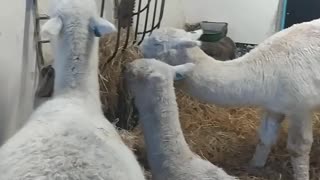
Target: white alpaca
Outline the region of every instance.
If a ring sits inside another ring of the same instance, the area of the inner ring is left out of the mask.
[[[130,91],[132,92],[139,114],[139,118],[142,123],[143,131],[146,144],[148,159],[151,168],[152,176],[154,180],[216,180],[236,180],[237,178],[228,175],[220,168],[202,159],[191,151],[185,140],[180,126],[178,109],[173,84],[174,78],[178,79],[182,79],[186,73],[192,70],[195,64],[190,63],[177,66],[172,66],[154,59],[139,59],[127,65],[126,70],[126,77]]]
[[[294,178],[298,180],[304,180],[309,179],[309,154],[313,140],[312,131],[312,123],[311,112],[320,106],[320,19],[296,25],[273,35],[244,56],[232,61],[220,62],[206,55],[198,46],[199,42],[194,40],[199,37],[189,37],[193,35],[180,29],[161,29],[153,32],[152,36],[145,40],[141,47],[145,57],[157,58],[172,65],[182,64],[188,62],[194,62],[197,64],[194,70],[182,84],[182,88],[193,96],[205,102],[223,106],[257,106],[265,109],[259,133],[260,137],[260,142],[257,147],[251,165],[255,167],[264,167],[271,148],[276,142],[280,125],[286,115],[289,119],[289,134],[287,143],[287,147],[290,152],[294,174]]]
[[[76,180],[144,180],[143,172],[134,155],[123,142],[113,125],[104,118],[100,105],[98,81],[98,38],[94,37],[115,31],[114,25],[103,19],[98,17],[95,0],[55,0],[51,7],[51,19],[44,24],[43,32],[48,34],[55,43],[55,67],[57,71],[55,82],[54,97],[39,107],[32,115],[28,123],[15,135],[0,148],[0,180]]]

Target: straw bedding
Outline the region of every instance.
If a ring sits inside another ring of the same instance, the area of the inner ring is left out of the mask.
[[[134,110],[130,103],[131,102],[125,87],[125,83],[123,83],[123,79],[121,75],[122,71],[123,65],[134,60],[143,57],[137,46],[132,45],[133,38],[133,34],[131,33],[128,47],[123,51],[124,42],[126,38],[126,33],[122,32],[120,36],[120,44],[117,55],[108,63],[108,60],[111,56],[115,50],[117,35],[116,33],[111,34],[100,39],[100,54],[99,52],[100,61],[99,65],[100,71],[99,75],[100,91],[100,95],[103,106],[102,107],[104,111],[107,118],[112,121],[117,121],[116,124],[127,129],[132,129],[136,120],[134,116]]]
[[[247,165],[253,154],[257,140],[257,129],[260,122],[259,118],[261,113],[261,109],[249,108],[221,108],[211,105],[202,104],[191,98],[177,89],[177,99],[179,106],[181,124],[187,141],[193,151],[212,162],[214,164],[223,168],[230,174],[237,176],[244,180],[291,180],[292,178],[289,155],[286,149],[287,125],[285,121],[281,131],[279,140],[270,155],[266,167],[255,172],[250,172],[246,169]],[[125,87],[122,83],[121,69],[122,65],[142,57],[136,46],[130,46],[126,51],[120,52],[113,61],[113,63],[106,64],[106,68],[100,71],[101,97],[107,117],[113,121],[122,121],[129,122],[129,127],[133,129],[133,122],[135,118],[130,98],[126,93]],[[137,155],[138,159],[144,167],[148,170],[148,168],[141,129],[138,125],[132,131],[120,130],[120,134],[124,140]],[[317,180],[320,176],[320,158],[316,155],[320,153],[320,113],[316,113],[314,117],[314,142],[311,155],[311,163],[310,171],[312,180]],[[104,65],[106,60],[111,54],[115,45],[115,35],[111,35],[101,39],[100,47],[100,68]],[[123,44],[124,39],[124,35],[121,35]],[[149,178],[151,173],[146,172]]]

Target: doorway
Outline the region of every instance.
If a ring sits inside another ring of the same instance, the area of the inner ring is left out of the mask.
[[[286,15],[285,24],[285,28],[287,28],[295,24],[303,22],[309,21],[320,18],[320,0],[287,0]]]

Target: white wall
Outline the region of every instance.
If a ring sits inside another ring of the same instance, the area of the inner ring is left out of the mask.
[[[278,11],[279,0],[234,0],[198,0],[195,4],[195,0],[184,0],[184,8],[186,17],[186,21],[190,23],[198,22],[203,20],[214,21],[221,21],[229,23],[229,28],[228,35],[236,41],[246,43],[258,43],[271,35],[276,31],[276,27]]]
[[[163,18],[161,22],[161,27],[172,27],[183,28],[184,25],[186,21],[186,19],[184,15],[184,10],[181,2],[185,0],[169,0],[171,1],[166,1],[165,9],[164,10],[164,14]],[[148,18],[147,30],[150,30],[152,26],[153,15],[154,9],[154,0],[151,0],[150,6],[150,10]],[[139,27],[139,32],[141,32],[144,30],[145,24],[146,15],[146,11],[144,11],[144,12],[140,14]],[[156,19],[155,20],[155,24],[157,23],[159,19],[160,7],[162,0],[158,0],[157,13]],[[141,10],[142,9],[147,5],[148,0],[142,0]],[[139,11],[138,10],[138,0],[135,7],[135,12]],[[135,27],[136,21],[137,16],[135,16],[134,19],[134,29]],[[138,36],[138,40],[140,36]]]
[[[185,12],[183,5],[185,0],[171,0],[166,2],[164,11],[164,15],[161,23],[161,27],[172,27],[183,28],[184,25],[186,21]],[[149,16],[148,25],[147,31],[151,28],[153,15],[154,7],[154,0],[151,1]],[[143,31],[145,23],[146,14],[146,10],[141,15],[139,23],[139,32]],[[158,4],[156,20],[156,24],[158,21],[160,9],[160,4],[163,0],[158,0]],[[148,1],[149,0],[142,0],[142,4],[141,8],[145,7]],[[138,4],[137,2],[136,4],[136,8],[135,12],[137,12]]]
[[[278,21],[279,13],[278,9],[282,1],[280,0],[243,0],[239,1],[231,0],[171,0],[166,2],[164,17],[162,23],[162,27],[167,26],[182,28],[185,23],[195,23],[203,20],[214,21],[223,21],[229,23],[229,36],[237,42],[248,43],[252,43],[256,44],[259,43],[271,35],[279,29]],[[106,0],[105,7],[105,18],[113,21],[113,0]],[[41,12],[45,14],[48,0],[39,0]],[[145,17],[145,13],[143,13],[140,20],[139,29],[143,31]],[[150,14],[149,15],[149,27],[150,27],[152,19],[151,20],[153,9],[153,1],[152,1]],[[142,7],[144,7],[148,0],[142,0]],[[96,0],[99,8],[102,0]],[[138,5],[136,2],[136,9]]]
[[[248,43],[252,43],[256,44],[259,43],[271,35],[279,29],[278,22],[279,12],[278,10],[282,0],[214,0],[171,0],[166,2],[165,10],[162,23],[162,27],[169,26],[182,28],[185,23],[193,23],[205,20],[212,21],[221,21],[229,23],[229,28],[228,35],[237,42]],[[113,0],[106,0],[105,7],[105,18],[113,21]],[[48,0],[39,0],[41,10],[42,10],[45,14]],[[140,20],[139,27],[139,31],[143,30],[145,17],[145,13],[143,13]],[[149,16],[149,27],[150,27],[152,20],[153,5],[154,1],[152,1]],[[148,0],[142,0],[142,7],[144,7]],[[96,0],[99,8],[102,0]],[[136,2],[136,9],[138,5]],[[161,1],[159,0],[159,6]]]
[[[166,2],[164,17],[162,23],[162,27],[167,26],[171,26],[180,28],[183,27],[184,23],[193,23],[205,20],[210,21],[221,21],[229,23],[229,28],[228,35],[237,42],[248,43],[259,43],[271,35],[278,30],[278,13],[279,3],[282,0],[195,0],[171,0]],[[144,21],[139,22],[140,31],[143,26]],[[147,0],[143,0],[143,4],[146,4]],[[149,24],[152,22],[149,19]],[[144,14],[142,19],[144,20]]]
[[[0,22],[7,22],[0,24],[0,49],[2,50],[0,54],[0,81],[1,85],[0,96],[0,145],[6,139],[12,135],[25,123],[33,108],[33,94],[36,80],[36,76],[33,37],[33,24],[31,10],[25,5],[33,0],[20,1],[22,0],[11,0],[6,3],[6,6],[0,6],[0,10],[1,14],[0,18]],[[25,26],[25,24],[29,24],[32,26]]]

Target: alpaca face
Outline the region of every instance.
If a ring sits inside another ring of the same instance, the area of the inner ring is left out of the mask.
[[[193,69],[195,65],[192,63],[188,63],[180,65],[174,66],[169,65],[163,62],[153,59],[138,59],[126,65],[125,71],[125,77],[130,90],[135,94],[141,94],[142,96],[148,94],[148,92],[153,91],[171,84],[173,85],[173,80],[180,80],[185,78]]]
[[[186,32],[186,31],[182,29],[170,28],[162,28],[154,31],[151,36],[147,37],[140,46],[143,54],[145,58],[148,58],[165,59],[167,55],[174,52],[178,52],[181,50],[198,46],[200,47],[201,43],[198,40],[203,33],[203,31],[201,30],[194,31],[190,32]]]

